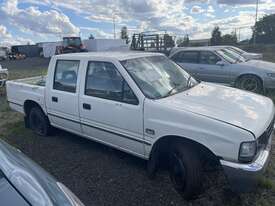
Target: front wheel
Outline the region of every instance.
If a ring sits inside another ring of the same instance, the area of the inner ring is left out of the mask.
[[[240,89],[245,90],[252,92],[259,93],[259,94],[263,93],[263,85],[261,79],[254,75],[245,75],[238,79],[236,83],[236,87]]]
[[[49,121],[47,117],[42,110],[38,107],[33,107],[35,108],[32,108],[29,114],[29,124],[31,129],[37,134],[41,136],[45,136],[49,135],[51,128]]]
[[[202,166],[200,160],[196,151],[188,146],[181,143],[173,145],[169,156],[170,170],[169,168],[171,182],[178,193],[182,195],[184,199],[190,199],[194,198],[201,193],[202,173]]]

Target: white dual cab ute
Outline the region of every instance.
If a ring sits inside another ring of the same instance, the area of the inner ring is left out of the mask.
[[[52,57],[46,77],[37,77],[7,82],[7,92],[9,105],[12,109],[25,114],[25,124],[40,135],[47,135],[52,127],[60,128],[84,137],[110,146],[148,160],[148,172],[152,178],[159,166],[166,162],[170,172],[170,177],[175,188],[187,199],[196,196],[200,190],[202,181],[205,162],[217,163],[218,168],[223,168],[233,188],[237,182],[237,189],[244,188],[252,188],[258,175],[262,173],[267,166],[270,154],[274,120],[274,104],[269,98],[240,90],[211,83],[198,82],[176,64],[162,54],[137,52],[103,52],[101,53],[79,53],[59,55]]]

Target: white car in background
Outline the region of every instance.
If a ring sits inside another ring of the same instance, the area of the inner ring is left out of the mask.
[[[4,86],[6,81],[7,81],[8,77],[8,69],[3,69],[1,65],[0,66],[0,87],[3,87]]]
[[[238,54],[242,56],[246,59],[250,60],[254,59],[255,60],[259,60],[263,59],[263,54],[259,53],[253,53],[247,52],[237,47],[233,46],[214,46],[217,48],[225,48],[237,53]]]

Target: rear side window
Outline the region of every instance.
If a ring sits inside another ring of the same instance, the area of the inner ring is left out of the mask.
[[[211,52],[207,51],[201,51],[200,56],[200,64],[205,64],[214,65],[219,61],[221,61],[221,59],[215,54]]]
[[[74,93],[76,92],[77,79],[79,66],[80,62],[79,61],[63,60],[58,60],[56,64],[53,89],[67,92]]]
[[[183,51],[181,52],[180,52],[176,54],[172,57],[172,60],[176,61],[174,62],[183,63],[198,63],[199,52],[195,51]]]
[[[112,63],[104,62],[89,62],[86,79],[85,91],[85,95],[91,96],[117,101],[138,105],[138,100],[133,92],[127,83],[123,78],[116,68]]]

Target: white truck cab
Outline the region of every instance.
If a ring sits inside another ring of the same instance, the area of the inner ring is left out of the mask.
[[[148,172],[152,177],[161,162],[167,162],[172,182],[176,189],[187,199],[197,194],[201,185],[204,160],[213,161],[223,168],[233,186],[241,180],[246,185],[251,185],[258,174],[263,172],[268,162],[270,151],[274,119],[274,106],[272,101],[268,98],[236,89],[210,83],[198,82],[182,69],[162,54],[137,52],[100,52],[94,53],[65,54],[52,57],[46,77],[38,77],[6,82],[8,99],[11,108],[25,114],[26,126],[32,128],[38,135],[48,135],[52,126],[63,129],[78,135],[110,146],[148,160]]]

